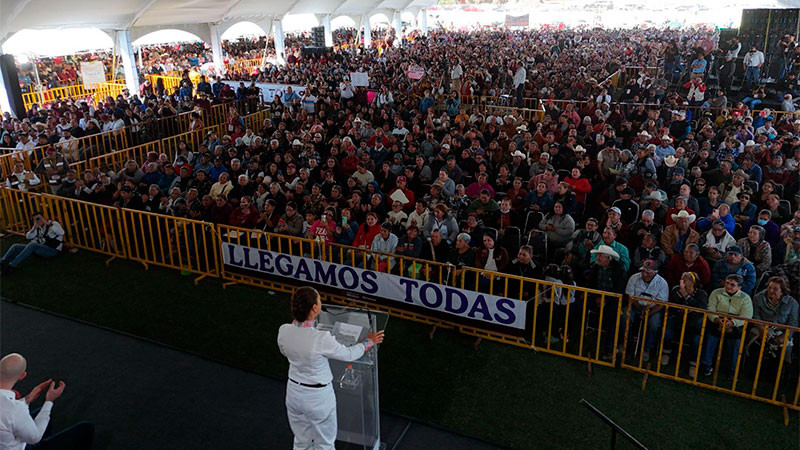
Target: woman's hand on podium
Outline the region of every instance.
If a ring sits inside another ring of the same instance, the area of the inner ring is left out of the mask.
[[[383,342],[384,338],[384,330],[379,330],[381,331],[373,332],[369,332],[367,336],[367,339],[373,342],[373,344],[379,344]]]

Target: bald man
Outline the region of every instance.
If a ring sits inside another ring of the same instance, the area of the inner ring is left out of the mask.
[[[26,448],[31,449],[89,449],[91,445],[94,427],[91,423],[83,422],[54,435],[43,439],[50,419],[50,414],[54,401],[61,396],[65,388],[64,380],[57,384],[49,378],[38,385],[24,398],[17,399],[13,386],[27,376],[27,363],[25,358],[17,353],[12,353],[0,359],[0,450],[22,450]],[[28,407],[44,390],[47,390],[44,403],[33,419]]]

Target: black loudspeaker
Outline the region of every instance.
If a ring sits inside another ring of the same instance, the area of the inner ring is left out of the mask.
[[[12,112],[17,118],[21,119],[26,117],[26,113],[22,98],[17,69],[13,55],[3,53],[0,57],[0,72],[2,72],[2,83],[4,84],[9,100],[11,106]]]
[[[325,36],[324,27],[320,26],[321,27],[312,27],[312,38],[314,47],[325,47]]]

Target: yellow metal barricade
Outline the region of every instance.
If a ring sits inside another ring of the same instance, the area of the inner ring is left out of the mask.
[[[286,280],[258,278],[225,269],[220,249],[225,242],[311,259],[393,273],[407,277],[528,302],[529,336],[522,338],[479,327],[466,326],[437,316],[396,308],[391,303],[379,304],[339,293],[321,292],[325,300],[384,311],[399,317],[436,326],[456,329],[461,333],[602,365],[614,366],[618,357],[623,368],[789,408],[799,410],[800,373],[796,359],[797,353],[793,345],[800,329],[746,318],[737,333],[709,320],[710,311],[647,299],[631,298],[624,308],[621,295],[585,288],[514,276],[467,267],[458,271],[449,265],[301,238],[144,212],[104,206],[51,195],[0,189],[0,225],[6,232],[24,235],[30,228],[30,216],[37,210],[62,224],[66,232],[65,245],[98,252],[113,257],[128,258],[148,266],[152,264],[199,275],[220,277],[230,283],[243,283],[291,293],[297,285]],[[699,368],[705,359],[713,369],[713,376],[705,376]],[[639,301],[660,307],[662,311],[637,306]],[[608,360],[597,358],[607,348],[613,349]],[[661,365],[662,356],[671,355],[667,364]],[[689,376],[691,361],[698,369]],[[380,258],[390,258],[391,264],[381,264]],[[651,342],[647,341],[647,331],[652,325]],[[720,317],[734,319],[730,315],[714,313]],[[643,354],[648,348],[650,360]],[[617,347],[623,351],[615,357]]]
[[[153,152],[162,153],[162,141],[155,141],[145,144],[132,147],[126,149],[108,153],[103,155],[91,158],[86,163],[86,168],[91,169],[95,169],[100,167],[105,164],[110,169],[116,172],[123,169],[127,161],[132,160],[141,165],[147,158],[148,153]]]
[[[529,302],[529,314],[532,318],[531,335],[526,344],[542,351],[580,360],[613,367],[616,361],[616,354],[611,351],[607,360],[602,359],[604,348],[616,348],[620,317],[622,310],[621,295],[572,285],[567,285],[510,275],[465,266],[455,274],[454,284],[462,288]],[[482,330],[461,330],[466,333],[482,337]]]
[[[260,130],[263,124],[264,120],[271,117],[271,112],[267,110],[263,110],[243,117],[245,123],[245,127],[256,131]]]
[[[793,344],[800,328],[749,319],[671,303],[632,297],[626,309],[622,345],[621,367],[640,372],[734,395],[799,410],[800,376],[797,369],[796,352]],[[737,319],[745,322],[741,328],[709,320],[710,315],[730,320]],[[711,376],[704,373],[710,366]],[[652,334],[648,340],[648,329]]]
[[[181,81],[181,77],[179,76],[147,75],[147,79],[150,80],[152,86],[154,90],[158,88],[159,82],[163,83],[164,91],[164,95],[171,95],[175,92],[176,88],[179,88]]]
[[[59,87],[46,90],[29,92],[22,94],[23,104],[26,110],[30,109],[34,104],[43,105],[56,101],[71,98],[76,99],[90,100],[93,105],[97,105],[97,103],[103,101],[108,97],[116,98],[127,86],[118,80],[117,82],[106,82],[100,83],[92,88],[86,88],[81,84]]]
[[[64,242],[66,246],[75,247],[100,253],[113,257],[126,258],[126,247],[127,237],[124,232],[121,220],[122,210],[118,208],[46,194],[41,194],[42,210],[46,217],[59,222],[65,230]]]
[[[183,272],[199,274],[201,279],[206,276],[218,276],[218,256],[219,240],[216,234],[216,228],[210,223],[146,212],[123,209],[122,221],[125,232],[128,258],[141,263],[145,266],[154,265],[176,269]]]
[[[0,188],[0,222],[4,231],[13,234],[24,235],[31,228],[32,224],[30,218],[33,213],[42,209],[42,205],[41,194],[4,188]]]

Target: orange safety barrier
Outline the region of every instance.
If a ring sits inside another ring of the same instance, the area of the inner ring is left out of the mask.
[[[26,110],[29,110],[35,103],[41,106],[60,99],[68,99],[66,98],[91,100],[94,105],[108,97],[112,97],[116,98],[123,90],[127,88],[124,83],[114,83],[106,82],[99,84],[96,88],[87,89],[81,84],[74,85],[55,88],[42,91],[35,91],[22,94],[23,103]]]
[[[632,370],[738,396],[799,410],[800,384],[796,346],[799,328],[740,317],[672,303],[632,297],[626,309],[622,342],[622,367]],[[712,377],[703,373],[703,359],[711,360]],[[742,320],[743,326],[728,325],[733,319]],[[719,322],[711,320],[712,316],[727,319]],[[637,320],[631,320],[635,310]]]
[[[125,149],[132,145],[138,145],[142,142],[153,138],[157,139],[185,132],[189,127],[191,111],[177,115],[159,119],[154,121],[142,122],[117,130],[83,137],[57,146],[73,168],[80,171],[84,166],[83,162],[106,154]],[[45,149],[49,146],[41,146],[28,150],[0,149],[0,171],[4,178],[13,171],[14,163],[18,160],[23,162],[26,170],[34,170],[45,155]],[[222,123],[226,122],[231,106],[239,111],[254,108],[253,102],[245,100],[213,105],[210,111],[199,110],[207,128]]]
[[[199,275],[196,281],[207,276],[218,277],[230,283],[243,283],[288,292],[295,288],[294,284],[225,271],[219,249],[226,242],[290,255],[382,271],[388,270],[407,278],[429,281],[528,302],[528,315],[532,323],[530,336],[513,336],[494,330],[464,325],[441,317],[402,309],[391,304],[378,304],[324,291],[325,300],[382,310],[406,319],[454,329],[462,333],[612,367],[619,359],[623,368],[797,410],[800,393],[800,361],[787,359],[798,356],[791,344],[798,340],[800,328],[715,313],[702,309],[648,299],[631,298],[623,310],[623,296],[592,289],[503,274],[469,267],[457,271],[453,266],[398,255],[381,253],[308,239],[192,220],[148,212],[116,208],[45,194],[0,189],[0,225],[7,233],[24,234],[30,227],[30,215],[38,209],[61,223],[66,232],[65,245],[100,252],[113,258],[128,258],[147,266],[157,265]],[[718,338],[710,346],[714,377],[701,377],[698,371],[688,377],[683,361],[701,362],[702,349],[712,333]],[[663,308],[662,327],[656,329],[658,341],[648,347],[646,333],[658,310],[635,307],[639,303]],[[726,325],[708,320],[711,314],[727,319],[743,320],[738,335],[726,331]],[[603,342],[622,353],[607,360],[598,359]],[[674,366],[658,364],[668,346],[674,350]],[[658,348],[649,355],[656,358],[655,368],[643,355],[647,347]],[[718,377],[725,361],[733,368],[728,378]],[[639,309],[638,330],[631,318],[633,308]],[[739,338],[733,346],[724,341]],[[388,261],[384,269],[378,261],[382,259]]]

